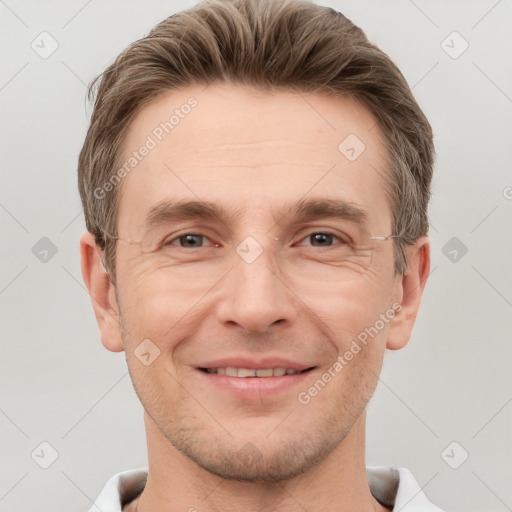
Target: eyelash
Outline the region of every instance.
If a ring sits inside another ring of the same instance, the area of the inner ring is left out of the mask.
[[[340,243],[345,244],[351,243],[340,236],[331,231],[325,230],[320,231],[313,231],[304,236],[299,242],[301,242],[307,239],[316,234],[321,234],[331,236],[336,239],[338,239]],[[189,235],[197,236],[205,238],[209,240],[211,239],[205,235],[198,233],[189,232],[177,236],[167,242],[164,242],[163,246],[172,245],[177,245],[172,243]],[[192,247],[192,249],[199,249],[204,247]],[[326,246],[328,249],[334,246]],[[214,245],[218,248],[219,243]],[[310,247],[323,248],[321,247],[312,246]],[[188,249],[185,247],[181,247],[179,248]]]

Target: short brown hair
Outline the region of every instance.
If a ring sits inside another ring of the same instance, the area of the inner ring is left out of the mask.
[[[383,174],[393,214],[393,231],[401,236],[395,239],[395,272],[403,274],[406,269],[405,247],[428,233],[428,206],[435,153],[431,126],[415,100],[403,75],[388,56],[368,40],[363,31],[340,13],[307,0],[207,0],[169,17],[153,28],[147,36],[129,45],[104,72],[95,78],[89,87],[89,99],[94,101],[94,108],[89,128],[79,157],[78,170],[79,189],[87,227],[103,251],[103,263],[115,283],[115,241],[104,233],[117,235],[117,215],[120,187],[113,187],[106,199],[95,192],[113,176],[120,162],[123,140],[131,122],[142,108],[162,93],[191,85],[205,85],[224,81],[269,90],[284,89],[301,92],[351,96],[366,106],[376,118],[384,135],[389,157],[389,172]]]

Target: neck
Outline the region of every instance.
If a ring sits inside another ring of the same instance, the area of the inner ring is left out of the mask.
[[[367,481],[365,461],[365,427],[366,413],[362,414],[351,431],[333,452],[312,469],[296,477],[285,481],[268,483],[235,481],[221,478],[202,468],[175,449],[161,433],[149,416],[145,412],[145,420],[148,445],[148,479],[143,494],[124,511],[133,510],[140,512],[163,510],[171,512],[185,511],[196,512],[200,510],[206,512],[235,511],[254,512],[264,510],[268,512],[280,511],[289,512],[349,512],[381,512],[388,511],[371,494]]]

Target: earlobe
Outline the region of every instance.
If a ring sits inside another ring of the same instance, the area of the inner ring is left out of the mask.
[[[95,242],[94,234],[87,232],[82,235],[80,242],[80,247],[82,275],[90,296],[97,322],[100,330],[102,343],[109,350],[113,352],[124,351],[121,334],[121,326],[119,320],[119,310],[115,295],[115,288],[111,281],[109,276],[105,269],[101,260],[101,251]]]
[[[414,245],[407,248],[407,270],[404,276],[396,276],[395,281],[395,300],[401,303],[401,309],[392,320],[389,325],[387,345],[388,349],[395,350],[403,348],[409,340],[419,308],[422,296],[430,270],[430,241],[425,237],[421,237]]]

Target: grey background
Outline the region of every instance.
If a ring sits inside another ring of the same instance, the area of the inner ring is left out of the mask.
[[[0,0],[0,100],[1,160],[0,227],[2,235],[0,275],[1,328],[0,421],[1,440],[0,511],[87,511],[107,480],[118,471],[146,465],[146,448],[141,406],[132,388],[123,353],[109,353],[101,344],[90,301],[80,275],[78,240],[85,228],[76,183],[76,164],[91,109],[85,102],[86,84],[129,43],[145,35],[155,23],[195,2],[174,1],[68,1]],[[431,209],[432,270],[411,342],[401,351],[387,353],[379,387],[368,408],[367,464],[409,467],[430,499],[447,511],[512,511],[512,388],[511,384],[512,232],[512,96],[512,1],[349,0],[321,2],[339,9],[361,27],[399,65],[433,127],[438,154]],[[60,46],[45,60],[30,47],[42,31],[48,31]],[[50,461],[51,450],[41,442],[48,442],[59,456],[47,470],[38,464]],[[452,55],[462,48],[462,39],[449,35],[456,30],[470,45],[457,59]],[[44,237],[49,238],[57,251],[53,255]],[[466,450],[470,457],[454,470],[461,461]]]

